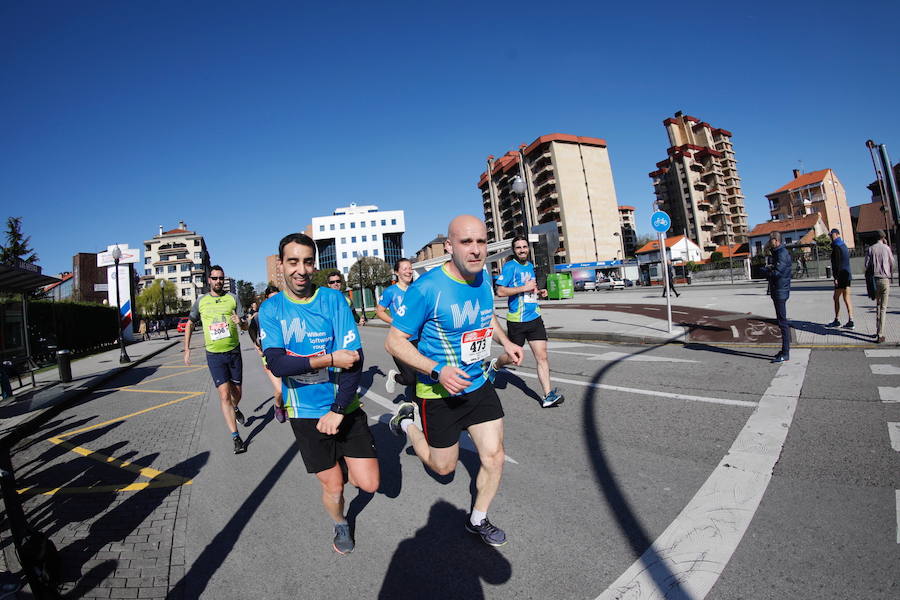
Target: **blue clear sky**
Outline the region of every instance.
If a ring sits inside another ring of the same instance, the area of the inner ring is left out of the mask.
[[[169,230],[181,219],[206,237],[213,261],[224,265],[230,276],[262,282],[265,260],[283,234],[304,228],[312,218],[353,202],[406,210],[405,253],[412,254],[460,212],[482,213],[476,184],[487,154],[500,155],[543,134],[557,132],[604,138],[608,143],[619,203],[637,206],[639,231],[649,231],[650,173],[665,156],[667,141],[662,120],[680,110],[732,132],[751,225],[768,219],[765,195],[787,182],[800,159],[806,171],[833,167],[846,186],[851,205],[868,201],[867,183],[874,178],[865,139],[885,143],[900,161],[896,28],[900,3],[658,3],[625,3],[636,8],[609,8],[605,2],[501,3],[434,2],[339,3],[255,2],[9,2],[0,3],[0,216],[21,216],[46,273],[70,270],[73,253],[99,250],[116,241],[138,247],[162,225]]]

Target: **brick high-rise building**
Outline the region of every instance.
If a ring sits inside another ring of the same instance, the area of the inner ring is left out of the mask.
[[[563,263],[614,260],[621,246],[618,207],[606,142],[602,139],[562,134],[549,134],[538,138],[518,151],[510,151],[498,159],[488,156],[488,170],[482,173],[477,185],[482,194],[484,215],[490,242],[508,239],[523,232],[525,221],[530,228],[538,224],[556,222],[560,243],[553,260],[556,264]],[[510,185],[518,174],[527,185],[523,199],[514,195]]]
[[[669,140],[668,158],[657,163],[657,170],[648,174],[652,179],[659,209],[666,211],[672,219],[670,235],[684,234],[701,247],[704,257],[708,257],[719,245],[729,245],[747,242],[747,216],[731,138],[732,132],[715,127],[694,117],[677,112],[674,117],[664,120]]]

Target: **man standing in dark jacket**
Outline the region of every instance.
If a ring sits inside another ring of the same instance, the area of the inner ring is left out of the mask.
[[[790,328],[786,313],[786,303],[789,297],[791,281],[791,267],[792,261],[787,248],[782,245],[780,232],[770,232],[770,239],[768,244],[771,250],[772,260],[772,265],[766,268],[766,273],[769,283],[770,292],[774,305],[778,324],[782,338],[782,350],[773,358],[772,363],[781,363],[789,360],[790,344]]]
[[[835,228],[830,231],[829,235],[832,241],[831,262],[835,288],[833,298],[834,303],[835,319],[827,326],[832,327],[840,326],[839,316],[840,308],[840,300],[842,296],[848,313],[848,321],[842,328],[849,329],[854,329],[853,310],[850,294],[850,289],[852,278],[850,267],[850,260],[849,251],[845,243],[842,239],[839,230]]]

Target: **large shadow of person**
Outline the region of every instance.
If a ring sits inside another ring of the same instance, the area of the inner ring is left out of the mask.
[[[456,599],[476,600],[485,598],[482,582],[494,585],[503,584],[510,579],[512,571],[511,564],[496,548],[486,545],[477,537],[465,531],[464,524],[467,512],[441,500],[432,505],[428,520],[424,527],[416,531],[414,536],[401,542],[393,555],[378,596],[379,600],[388,600],[428,598],[429,600]]]

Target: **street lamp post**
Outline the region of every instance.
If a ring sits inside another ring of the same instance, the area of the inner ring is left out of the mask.
[[[115,246],[112,252],[112,256],[114,261],[114,275],[116,294],[116,324],[118,339],[120,347],[120,363],[130,363],[131,360],[126,351],[122,334],[121,319],[121,312],[119,288],[119,273],[118,268],[122,253],[119,247]]]
[[[525,202],[527,187],[525,181],[517,174],[513,179],[510,186],[512,193],[519,198],[522,214],[522,224],[523,232],[527,241],[529,231],[526,202]]]
[[[159,283],[161,298],[161,311],[163,318],[162,320],[165,334],[165,338],[168,342],[169,339],[166,317],[165,304],[165,283],[166,283],[164,279],[160,279]]]

